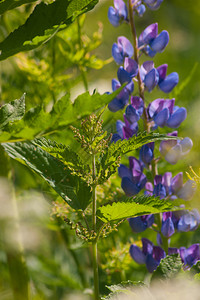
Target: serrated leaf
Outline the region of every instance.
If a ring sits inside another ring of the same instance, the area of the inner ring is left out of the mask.
[[[111,175],[115,173],[119,165],[119,162],[121,155],[126,154],[132,151],[137,149],[146,144],[152,142],[163,140],[175,139],[176,137],[170,137],[165,134],[153,133],[154,132],[149,133],[143,132],[144,133],[140,133],[138,136],[134,136],[131,138],[122,140],[118,140],[116,143],[112,142],[110,146],[106,149],[100,158],[100,162],[102,171],[102,174],[106,174],[105,179],[106,181]],[[103,183],[102,179],[99,183]]]
[[[11,33],[10,33],[8,37],[0,43],[0,61],[19,52],[33,49],[39,46],[49,40],[58,30],[63,29],[70,25],[74,20],[78,16],[83,13],[91,9],[97,4],[98,0],[57,0],[49,4],[42,2],[36,6],[34,10],[24,24]]]
[[[102,220],[104,223],[125,219],[127,218],[139,216],[151,214],[155,214],[168,211],[180,210],[180,206],[179,208],[174,205],[174,202],[162,199],[153,196],[147,197],[143,195],[141,196],[137,196],[134,198],[128,198],[124,201],[116,202],[102,206],[97,210],[97,214],[98,218]]]
[[[56,131],[63,127],[71,124],[82,118],[87,116],[106,105],[116,97],[123,87],[111,94],[105,94],[101,95],[98,93],[91,95],[87,92],[82,94],[75,99],[74,103],[70,102],[69,93],[56,102],[52,109],[50,113],[45,112],[42,106],[38,106],[34,108],[31,108],[23,117],[24,110],[22,111],[20,116],[21,120],[17,121],[17,118],[12,120],[6,119],[7,126],[2,132],[0,136],[0,143],[5,142],[19,140],[33,139],[36,137],[49,134]],[[14,100],[16,101],[15,105],[20,107],[21,103],[21,100]],[[4,119],[0,119],[0,127],[1,125],[1,121],[4,122]],[[9,102],[11,103],[5,104],[8,106],[13,102]]]
[[[143,286],[144,286],[144,283],[140,281],[136,282],[135,280],[135,282],[128,280],[129,281],[124,281],[119,284],[116,285],[106,286],[111,292],[108,296],[100,298],[103,300],[118,299],[118,297],[116,298],[116,296],[120,295],[121,297],[124,293],[124,295],[128,295],[133,297],[137,295],[136,294],[133,289],[134,287]]]
[[[6,125],[10,122],[17,121],[15,120],[20,120],[23,116],[25,112],[25,93],[19,100],[17,99],[5,104],[6,105],[1,106],[0,111],[0,130],[3,130]]]
[[[0,0],[0,15],[4,13],[9,10],[11,10],[24,4],[31,3],[31,2],[35,2],[38,0],[16,0],[18,1],[14,0]]]
[[[65,164],[42,149],[31,143],[7,143],[1,144],[10,157],[17,160],[21,163],[26,165],[38,174],[74,209],[80,209],[84,210],[88,205],[90,201],[91,197],[91,193],[90,189],[86,183],[76,176],[72,176]]]
[[[169,256],[167,256],[163,259],[161,259],[160,263],[156,270],[154,271],[152,276],[152,280],[159,278],[164,278],[171,279],[175,277],[181,270],[183,265],[182,261],[179,255],[180,254],[173,254]]]
[[[33,144],[40,147],[45,151],[57,158],[65,164],[71,170],[75,173],[85,181],[87,181],[88,175],[90,171],[90,166],[83,163],[81,159],[78,154],[73,151],[68,147],[62,144],[58,144],[57,142],[45,139],[46,138],[39,138],[41,139],[36,139],[32,141]]]

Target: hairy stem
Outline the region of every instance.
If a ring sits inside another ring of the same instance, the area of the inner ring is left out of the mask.
[[[93,269],[94,287],[94,298],[95,300],[99,300],[99,284],[98,267],[97,248],[97,239],[95,239],[92,244],[92,248],[93,264]],[[92,218],[93,230],[95,234],[96,232],[96,186],[95,181],[96,177],[95,158],[95,154],[92,154],[92,171],[93,179],[92,198]]]

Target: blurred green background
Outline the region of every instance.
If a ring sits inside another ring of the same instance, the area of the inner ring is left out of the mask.
[[[26,168],[12,161],[12,167],[14,171],[14,181],[17,198],[23,246],[25,250],[25,256],[31,280],[31,289],[36,299],[46,299],[59,300],[72,299],[68,296],[85,288],[90,293],[89,288],[92,284],[91,263],[90,253],[87,248],[64,223],[59,217],[59,210],[72,214],[68,209],[46,185],[42,180]],[[200,166],[200,64],[200,1],[164,0],[158,12],[147,10],[142,18],[136,17],[137,34],[140,34],[149,24],[159,22],[159,32],[165,29],[170,33],[170,41],[165,51],[154,58],[155,67],[168,62],[168,74],[174,71],[179,72],[180,82],[170,95],[165,95],[157,89],[146,95],[147,103],[159,97],[166,98],[176,97],[176,105],[187,107],[188,117],[179,128],[179,135],[183,137],[190,137],[194,144],[190,154],[173,166],[164,162],[159,165],[159,172],[172,171],[174,175],[178,172],[183,171],[185,180],[187,179],[185,172],[192,166],[197,173]],[[72,63],[65,66],[65,56],[58,56],[63,53],[58,38],[67,40],[67,33],[61,32],[54,38],[44,45],[35,50],[12,57],[0,63],[0,96],[1,104],[20,97],[25,91],[27,108],[44,103],[47,109],[63,94],[70,91],[73,99],[85,90],[80,70],[74,69]],[[93,33],[99,31],[100,36],[103,25],[102,44],[91,52],[100,59],[98,69],[94,69],[90,65],[86,74],[90,93],[95,89],[102,93],[111,90],[111,79],[116,78],[117,68],[116,62],[106,63],[104,67],[102,61],[110,60],[112,43],[116,42],[118,36],[123,35],[131,40],[131,33],[127,24],[123,24],[117,28],[112,27],[107,18],[108,7],[114,4],[112,0],[100,0],[98,5],[90,12],[86,14],[85,24],[83,29],[85,42],[88,35],[94,41]],[[134,240],[140,245],[141,236],[145,236],[156,242],[155,236],[148,229],[144,234],[133,235],[126,221],[120,228],[117,233],[113,233],[99,244],[100,254],[101,293],[108,293],[104,284],[113,284],[125,280],[148,280],[145,268],[134,263],[130,258],[128,252],[130,243]],[[25,21],[26,17],[32,11],[33,5],[27,5],[7,12],[0,20],[0,40],[4,39],[7,35]],[[0,300],[7,300],[12,299],[9,275],[4,246],[4,240],[0,234]],[[179,234],[172,236],[172,246],[188,246],[196,242],[200,242],[200,230],[193,232]],[[104,115],[106,129],[113,132],[115,128],[115,121],[123,116],[122,111],[115,114],[107,112]],[[5,235],[12,240],[12,221],[6,219],[6,213],[0,214],[2,233],[4,228],[9,228]],[[59,141],[73,144],[68,129],[54,136]],[[191,206],[200,208],[199,193],[198,189]],[[2,206],[5,202],[6,189],[1,189],[0,201]],[[120,188],[120,180],[116,177],[113,181],[114,188]],[[110,192],[109,187],[104,187],[103,192],[99,191],[101,198],[103,193]],[[150,59],[147,57],[141,56],[141,62]],[[5,206],[2,212],[9,211],[9,207]],[[168,132],[165,128],[160,132]],[[125,156],[124,163],[128,162]]]

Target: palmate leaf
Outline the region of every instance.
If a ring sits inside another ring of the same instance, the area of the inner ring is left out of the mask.
[[[9,10],[11,10],[24,4],[31,3],[31,2],[35,2],[38,0],[0,0],[0,15],[4,13]]]
[[[7,143],[1,144],[10,157],[17,160],[21,163],[26,165],[34,171],[44,179],[65,201],[73,208],[77,210],[80,209],[84,210],[90,202],[91,198],[91,191],[87,184],[81,180],[78,176],[72,176],[69,170],[63,162],[56,158],[52,156],[47,152],[42,149],[31,143],[24,143],[19,142],[15,143]]]
[[[141,196],[137,196],[134,198],[128,198],[128,199],[124,201],[116,202],[102,206],[97,210],[97,215],[99,219],[106,223],[113,221],[117,221],[132,217],[134,217],[151,214],[155,214],[168,211],[180,210],[180,207],[175,206],[174,202],[156,197],[153,196],[147,197],[143,195]]]
[[[87,92],[82,94],[75,99],[74,103],[72,103],[68,94],[64,96],[59,100],[55,104],[52,109],[50,113],[45,112],[42,106],[38,106],[29,110],[29,111],[24,114],[25,110],[23,104],[24,99],[15,100],[7,104],[0,109],[0,115],[2,109],[4,117],[0,119],[0,129],[2,130],[0,136],[0,143],[4,142],[13,141],[21,141],[26,139],[30,140],[40,136],[46,135],[61,129],[63,127],[71,124],[82,118],[87,116],[106,105],[115,98],[117,94],[121,91],[122,87],[113,93],[100,95],[99,93],[95,93],[91,95]],[[10,118],[10,111],[11,109],[16,112]],[[6,118],[8,122],[6,120],[6,127],[4,126]],[[20,110],[15,108],[18,106]],[[23,111],[21,108],[23,105]]]
[[[98,2],[98,0],[57,0],[49,4],[42,2],[36,6],[34,10],[24,24],[11,33],[10,33],[8,37],[0,43],[0,60],[3,60],[19,52],[24,51],[30,50],[36,48],[47,41],[59,30],[64,29],[72,23],[76,17],[85,12],[92,9]]]

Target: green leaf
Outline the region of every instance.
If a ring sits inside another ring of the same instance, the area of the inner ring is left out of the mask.
[[[138,136],[134,136],[131,138],[122,140],[118,140],[116,143],[112,143],[109,148],[109,155],[116,156],[117,156],[120,154],[126,154],[134,150],[139,148],[148,143],[162,140],[177,139],[177,137],[174,137],[168,136],[165,134],[156,133],[152,132],[148,133],[146,132],[144,132],[137,135]]]
[[[161,200],[160,198],[152,196],[148,197],[147,197],[143,195],[141,196],[137,196],[134,198],[128,198],[124,201],[116,202],[102,206],[97,210],[97,214],[98,218],[102,220],[105,224],[112,221],[116,221],[128,218],[133,217],[151,214],[155,214],[168,211],[180,210],[181,208],[175,206],[174,202],[163,199]]]
[[[106,286],[111,292],[108,296],[100,298],[103,300],[106,300],[113,299],[113,297],[118,295],[118,293],[121,297],[123,294],[132,296],[132,297],[136,296],[136,294],[133,289],[133,288],[137,287],[141,287],[142,285],[144,288],[144,283],[140,281],[136,282],[135,280],[135,282],[128,280],[129,281],[124,281],[119,284],[116,285]],[[115,297],[114,299],[116,299]]]
[[[33,139],[36,137],[45,135],[50,134],[60,129],[64,126],[70,125],[80,119],[87,116],[106,105],[116,97],[123,87],[123,86],[112,94],[105,94],[101,95],[98,93],[91,95],[87,92],[77,97],[73,103],[70,101],[69,94],[66,95],[56,102],[52,109],[50,113],[45,112],[42,106],[38,106],[31,109],[23,115],[24,111],[24,100],[24,96],[19,100],[15,100],[14,105],[13,102],[6,104],[6,108],[11,106],[20,108],[20,113],[18,113],[19,108],[14,114],[15,115],[19,114],[19,116],[14,119],[14,115],[11,119],[8,118],[9,114],[7,112],[8,108],[4,113],[5,117],[0,119],[0,128],[4,127],[4,120],[6,123],[6,128],[3,128],[2,132],[0,136],[0,143],[5,142],[19,140]]]
[[[182,269],[183,264],[179,255],[180,254],[172,254],[174,255],[167,256],[163,259],[161,259],[160,263],[156,270],[154,272],[152,276],[152,280],[159,278],[164,278],[171,279],[175,277]]]
[[[33,49],[48,41],[59,30],[63,29],[70,25],[74,20],[77,17],[81,14],[91,9],[97,4],[98,0],[57,0],[49,4],[42,2],[36,6],[34,10],[24,24],[11,33],[10,33],[8,37],[0,43],[0,60],[3,60],[19,52]]]
[[[115,143],[111,143],[109,147],[105,150],[101,157],[101,167],[103,174],[108,174],[107,170],[109,170],[109,175],[104,177],[107,179],[114,173],[115,173],[117,168],[118,168],[118,163],[116,163],[120,156],[128,153],[139,148],[148,143],[157,141],[162,140],[177,139],[177,137],[167,136],[166,134],[152,133],[154,132],[149,133],[143,132],[137,136],[133,136],[132,138],[121,140],[119,140]]]
[[[69,170],[65,164],[42,149],[31,143],[6,143],[2,145],[10,157],[17,160],[21,163],[26,165],[38,174],[74,209],[80,209],[84,210],[88,205],[90,201],[91,197],[91,193],[90,189],[86,183],[76,176],[72,176]]]
[[[35,2],[38,0],[0,0],[0,15],[4,13],[9,10],[11,10],[24,4],[31,3],[31,2]]]
[[[47,152],[61,161],[75,174],[80,177],[85,181],[87,182],[89,173],[90,173],[90,166],[84,164],[78,154],[73,151],[68,147],[62,144],[58,144],[57,142],[45,139],[46,138],[42,138],[38,139],[35,139],[32,143],[37,146],[41,147],[43,150]]]
[[[17,121],[15,120],[20,120],[23,116],[25,112],[25,93],[19,100],[17,99],[0,107],[0,130],[4,129],[6,125],[10,122]]]

